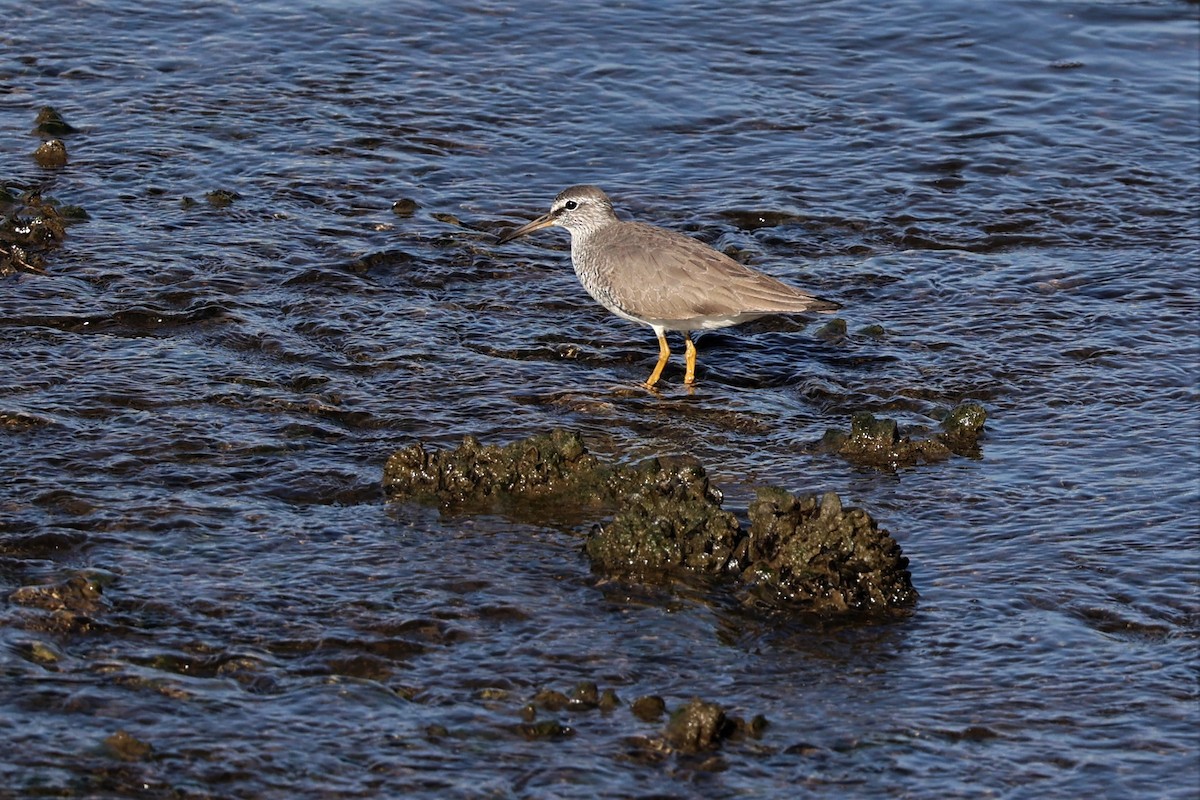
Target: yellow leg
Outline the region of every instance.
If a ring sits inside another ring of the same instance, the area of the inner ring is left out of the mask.
[[[697,351],[689,331],[684,331],[686,350],[686,363],[685,384],[689,385],[693,383],[697,356]]]
[[[660,348],[659,358],[655,368],[645,385],[652,388],[659,379],[662,371],[666,364],[670,354],[669,347],[663,332],[656,330]]]

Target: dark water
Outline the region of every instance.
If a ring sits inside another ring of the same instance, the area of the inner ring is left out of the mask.
[[[672,3],[589,4],[194,3],[157,9],[122,1],[0,5],[0,179],[88,209],[44,275],[0,277],[0,708],[7,746],[0,758],[0,796],[139,797],[1196,797],[1200,782],[1198,646],[1198,166],[1197,4],[1180,2]],[[378,486],[387,454],[417,438],[449,446],[465,434],[506,442],[558,425],[581,429],[596,453],[626,459],[687,450],[700,458],[737,512],[762,482],[805,492],[831,490],[870,510],[903,544],[922,600],[909,620],[871,627],[756,618],[733,612],[700,589],[642,590],[594,578],[579,550],[581,532],[386,503]],[[624,213],[688,232],[846,306],[849,337],[824,341],[800,320],[767,320],[702,339],[698,390],[684,393],[678,356],[665,373],[662,397],[632,391],[654,365],[654,337],[595,306],[574,281],[560,230],[496,248],[489,233],[542,212],[558,189],[582,181],[604,185]],[[860,408],[922,425],[961,400],[981,401],[990,414],[981,456],[888,473],[860,470],[806,446]],[[643,743],[663,727],[634,718],[627,703],[650,693],[674,707],[696,695],[772,723],[761,740],[728,743],[715,758],[649,757]],[[540,688],[567,690],[584,679],[615,690],[626,704],[614,712],[548,713],[576,731],[567,739],[527,740],[518,713]],[[44,172],[31,161],[33,118],[51,104],[75,127],[66,168]],[[72,578],[102,589],[79,618],[25,601],[22,591]],[[104,743],[119,730],[152,747],[147,754]],[[205,200],[214,189],[239,195],[227,208]],[[410,218],[390,210],[403,197],[419,205]],[[853,333],[877,323],[882,339]]]

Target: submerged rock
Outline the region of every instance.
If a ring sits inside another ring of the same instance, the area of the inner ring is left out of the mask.
[[[85,572],[77,572],[60,583],[19,587],[9,595],[9,601],[19,605],[51,611],[65,611],[77,614],[93,614],[104,607],[102,581],[95,575]]]
[[[104,740],[104,746],[113,757],[123,761],[140,761],[149,759],[153,754],[153,746],[137,738],[123,730],[118,730]]]
[[[817,448],[827,452],[834,452],[857,464],[891,469],[944,460],[955,454],[974,455],[978,449],[978,438],[982,433],[986,417],[986,411],[978,403],[964,403],[951,410],[942,423],[943,430],[927,438],[915,438],[910,434],[901,434],[896,421],[885,418],[877,418],[866,410],[852,415],[850,433],[830,429],[818,444]]]
[[[233,190],[223,189],[217,189],[206,193],[205,198],[209,205],[215,208],[226,208],[232,205],[236,202],[241,199],[241,195]]]
[[[75,133],[77,129],[67,123],[58,111],[49,105],[40,109],[35,119],[34,134],[52,137],[58,137]]]
[[[419,207],[416,201],[410,198],[403,198],[393,203],[391,209],[393,213],[398,216],[407,217],[412,216]]]
[[[664,714],[666,709],[664,700],[660,697],[656,695],[650,695],[637,698],[632,705],[631,709],[635,716],[644,721],[648,722],[657,720]]]
[[[703,467],[691,457],[658,457],[633,467],[608,465],[588,453],[579,434],[559,430],[503,446],[485,446],[469,436],[457,450],[427,452],[419,443],[393,454],[384,470],[384,488],[395,498],[408,498],[457,506],[498,505],[527,515],[536,508],[557,520],[565,516],[564,507],[612,509],[610,522],[592,527],[583,547],[594,568],[626,579],[655,581],[680,573],[731,581],[747,603],[776,602],[812,612],[880,611],[913,604],[917,595],[899,545],[863,509],[844,509],[834,493],[818,498],[794,496],[781,489],[762,489],[750,510],[751,527],[746,531],[733,514],[721,508],[722,495],[710,485]]]

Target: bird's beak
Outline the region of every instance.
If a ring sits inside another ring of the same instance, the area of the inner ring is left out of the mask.
[[[555,220],[552,214],[548,213],[519,227],[510,230],[502,234],[497,237],[497,244],[502,244],[509,241],[529,233],[551,226],[555,224]]]

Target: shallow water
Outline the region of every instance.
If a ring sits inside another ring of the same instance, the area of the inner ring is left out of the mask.
[[[1197,479],[1198,21],[1194,2],[777,4],[541,4],[192,4],[169,9],[100,1],[8,7],[0,45],[0,178],[88,210],[42,275],[0,277],[0,597],[0,705],[11,745],[0,758],[1,797],[612,796],[1194,797],[1199,780]],[[451,446],[466,434],[507,442],[560,425],[582,430],[593,452],[626,460],[685,450],[702,459],[732,510],[742,512],[759,484],[837,493],[870,511],[903,545],[921,600],[909,619],[876,626],[751,617],[699,586],[641,590],[591,575],[579,548],[587,524],[547,526],[385,502],[379,483],[386,456],[416,439]],[[686,393],[677,354],[656,396],[637,390],[657,355],[653,336],[592,304],[572,275],[561,230],[495,247],[491,234],[544,211],[559,189],[582,181],[604,185],[624,214],[685,231],[844,306],[850,335],[826,340],[804,319],[769,319],[702,338],[697,391]],[[919,426],[966,399],[990,412],[981,455],[889,473],[858,469],[809,445],[861,408]],[[651,693],[676,707],[695,695],[771,722],[762,739],[728,743],[715,758],[649,755],[643,741],[663,728],[634,718],[627,704]],[[520,710],[541,687],[567,691],[584,679],[615,690],[626,704],[614,712],[554,713],[575,735],[549,741],[522,736]],[[69,623],[13,593],[82,573],[103,591],[85,618]],[[39,170],[29,129],[40,106],[54,105],[74,127],[65,169]],[[120,729],[153,749],[129,760],[103,742]],[[224,208],[205,199],[219,189],[239,196]],[[404,197],[418,204],[411,217],[391,212]]]

